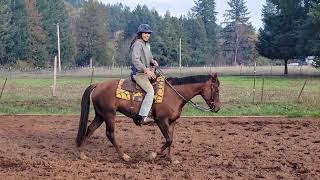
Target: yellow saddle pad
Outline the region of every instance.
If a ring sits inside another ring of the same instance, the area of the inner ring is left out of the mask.
[[[117,87],[116,93],[116,97],[122,99],[127,100],[142,101],[144,97],[145,94],[143,90],[136,89],[135,91],[129,91],[123,88],[123,84],[126,79],[120,79],[120,80]],[[157,88],[155,88],[154,104],[155,103],[161,103],[163,99],[165,84],[165,79],[163,76],[159,76],[158,78],[157,76]]]

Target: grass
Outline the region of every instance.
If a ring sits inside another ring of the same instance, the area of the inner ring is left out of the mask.
[[[195,109],[189,105],[185,106],[182,115],[187,116],[260,116],[279,115],[291,117],[320,117],[320,78],[308,78],[306,87],[303,92],[299,104],[297,101],[298,94],[304,84],[305,78],[279,77],[268,77],[264,78],[264,94],[261,102],[261,95],[262,77],[256,78],[256,86],[255,97],[253,91],[253,84],[254,78],[251,76],[220,76],[221,85],[220,98],[222,102],[222,109],[217,113],[205,112]],[[80,109],[80,101],[83,91],[90,83],[91,79],[87,76],[60,76],[57,80],[57,97],[52,97],[52,88],[53,80],[47,75],[32,75],[21,75],[9,76],[2,98],[0,100],[0,114],[47,114],[70,115],[79,115]],[[93,78],[93,83],[101,82],[107,79],[105,75]],[[205,106],[204,102],[200,97],[196,97],[192,100]],[[0,78],[0,87],[2,87],[5,77],[3,74]]]

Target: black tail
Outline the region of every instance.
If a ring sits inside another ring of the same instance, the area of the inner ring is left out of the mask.
[[[87,125],[89,112],[90,102],[90,95],[92,91],[96,86],[97,85],[89,85],[91,86],[87,87],[83,94],[81,104],[81,114],[79,123],[79,127],[77,136],[76,141],[78,147],[81,145],[87,130]]]

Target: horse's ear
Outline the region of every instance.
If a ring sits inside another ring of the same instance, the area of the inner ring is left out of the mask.
[[[213,76],[212,77],[213,82],[215,82],[217,79],[217,73],[214,73],[209,75]]]

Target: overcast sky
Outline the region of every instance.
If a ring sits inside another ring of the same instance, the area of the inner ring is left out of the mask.
[[[150,9],[156,9],[162,16],[168,9],[173,17],[174,16],[180,17],[178,16],[182,15],[187,15],[188,11],[195,5],[193,0],[101,0],[102,2],[111,4],[120,3],[120,2],[125,5],[129,6],[132,11],[138,4],[143,5],[143,4],[147,5]],[[261,18],[261,13],[262,7],[265,3],[265,0],[246,0],[247,4],[248,10],[250,13],[250,20],[252,24],[255,28],[258,28],[262,26]],[[226,12],[224,11],[231,8],[227,5],[227,0],[216,0],[216,10],[218,13],[217,17],[218,19],[218,23],[222,22],[224,20],[223,15]]]

